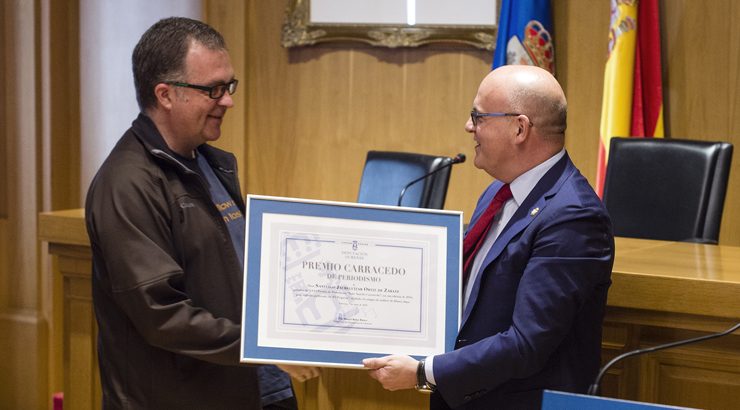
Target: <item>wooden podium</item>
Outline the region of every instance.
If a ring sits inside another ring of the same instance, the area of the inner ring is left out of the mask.
[[[604,361],[625,351],[724,330],[740,320],[740,247],[734,247],[616,238],[616,256],[604,325],[603,349]],[[91,256],[82,210],[69,210],[39,214],[39,239],[48,245],[48,252],[52,255],[53,297],[50,303],[54,314],[50,330],[50,393],[64,390],[65,407],[75,409],[100,408],[101,398],[95,347],[96,331],[91,295]],[[734,408],[740,400],[740,335],[732,335],[707,342],[629,359],[608,373],[601,386],[604,395],[622,399],[700,408]],[[301,410],[347,409],[367,410],[428,408],[428,397],[414,391],[390,392],[384,390],[362,370],[324,368],[321,377],[304,383],[294,382]]]
[[[52,314],[49,330],[49,391],[46,395],[50,400],[54,392],[64,391],[64,408],[75,409],[96,409],[101,407],[101,391],[97,363],[96,341],[97,333],[92,302],[91,277],[91,252],[82,209],[76,209],[39,214],[39,239],[48,244],[48,253],[53,256],[51,268],[52,281],[52,300],[43,303],[51,303]]]

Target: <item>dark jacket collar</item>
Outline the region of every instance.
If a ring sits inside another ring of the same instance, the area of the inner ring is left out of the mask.
[[[144,113],[140,113],[132,124],[132,132],[143,145],[149,154],[175,168],[178,172],[186,174],[195,174],[190,169],[177,159],[177,155],[169,148],[153,120]],[[236,159],[232,154],[204,143],[200,145],[197,149],[216,172],[217,176],[243,211],[244,204],[238,184]]]
[[[153,120],[144,113],[140,113],[136,119],[132,122],[132,129],[137,137],[149,152],[154,155],[161,158],[162,156],[157,153],[165,153],[180,165],[182,165],[177,159],[177,155],[169,148]],[[201,144],[197,149],[213,167],[236,173],[236,164],[233,155],[207,144]]]

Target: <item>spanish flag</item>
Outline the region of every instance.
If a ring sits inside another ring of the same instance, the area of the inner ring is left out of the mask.
[[[615,136],[663,137],[661,56],[659,18],[658,0],[640,0],[638,5],[638,0],[611,0],[611,20],[609,33],[608,56],[605,72],[600,131],[600,139],[596,186],[597,193],[602,196],[610,139]]]

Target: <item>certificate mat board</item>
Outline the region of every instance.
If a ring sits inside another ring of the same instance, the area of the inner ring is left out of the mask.
[[[391,354],[405,354],[419,358],[452,350],[460,322],[462,212],[248,195],[247,202],[241,357],[241,362],[303,364],[333,367],[362,368],[361,359]]]

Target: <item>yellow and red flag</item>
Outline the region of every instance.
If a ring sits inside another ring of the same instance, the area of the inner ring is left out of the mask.
[[[663,137],[661,60],[658,5],[656,0],[635,0],[611,0],[611,20],[609,34],[608,56],[605,72],[600,131],[600,138],[596,184],[596,191],[601,197],[603,190],[610,138],[616,136]]]
[[[657,0],[640,0],[638,10],[637,50],[635,58],[634,83],[631,136],[652,137],[664,137],[663,120],[662,74],[659,16],[659,10]]]

